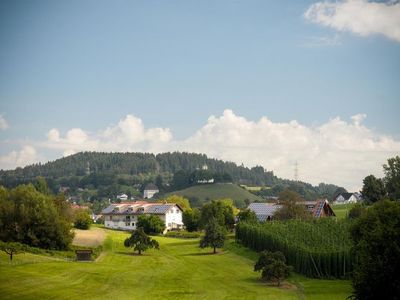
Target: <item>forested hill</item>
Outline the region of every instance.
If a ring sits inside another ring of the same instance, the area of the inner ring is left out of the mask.
[[[322,196],[326,196],[330,198],[338,187],[334,185],[323,184],[315,187],[309,184],[280,179],[275,176],[272,171],[267,171],[261,166],[249,168],[230,162],[209,158],[203,154],[173,152],[154,155],[150,153],[114,153],[92,152],[83,152],[43,164],[36,164],[13,170],[0,170],[0,184],[10,188],[22,183],[32,182],[39,176],[45,177],[52,189],[56,190],[60,186],[68,186],[72,188],[84,187],[89,183],[97,188],[101,185],[112,185],[119,184],[128,186],[144,184],[148,182],[156,182],[157,177],[161,177],[165,186],[172,187],[178,183],[179,173],[183,173],[183,176],[193,176],[193,172],[203,172],[202,176],[211,176],[222,182],[230,181],[235,183],[256,186],[273,187],[264,191],[265,196],[273,196],[289,185],[307,198]],[[176,186],[177,190],[184,186]],[[114,186],[114,190],[119,188]],[[206,166],[207,170],[202,169]]]

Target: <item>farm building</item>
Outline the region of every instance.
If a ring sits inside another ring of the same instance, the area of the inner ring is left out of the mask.
[[[272,220],[276,212],[284,206],[276,203],[252,203],[247,207],[256,214],[258,220],[261,222]],[[316,218],[335,216],[333,211],[327,200],[319,200],[315,201],[305,201],[300,203],[305,205],[307,210]]]
[[[327,199],[320,199],[320,200],[314,201],[308,201],[302,202],[306,207],[307,211],[308,211],[316,218],[327,217],[336,216]]]
[[[159,190],[157,186],[151,183],[150,183],[146,185],[143,194],[143,198],[146,199],[151,199],[155,194],[159,193]]]
[[[341,193],[334,199],[333,203],[336,204],[342,204],[355,203],[361,200],[361,195],[358,193]]]
[[[252,211],[256,214],[257,218],[260,222],[263,222],[268,220],[272,220],[273,216],[274,216],[275,212],[282,208],[282,205],[277,204],[273,203],[251,203],[248,207],[248,209]]]
[[[102,213],[104,217],[104,223],[105,227],[109,228],[127,230],[136,230],[138,218],[141,215],[157,215],[165,224],[167,230],[183,228],[182,215],[183,211],[179,205],[171,203],[151,203],[144,201],[135,201],[137,202],[127,203],[112,204],[103,210]]]

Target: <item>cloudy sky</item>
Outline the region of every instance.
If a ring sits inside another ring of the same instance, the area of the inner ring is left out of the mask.
[[[334,183],[355,191],[361,187],[363,178],[371,173],[382,177],[382,164],[390,157],[400,154],[400,2],[356,0],[335,1],[92,1],[0,1],[0,169],[10,169],[40,161],[44,162],[81,151],[146,151],[155,153],[174,150],[206,153],[212,157],[233,161],[248,166],[261,165],[281,177],[293,179],[294,165],[298,162],[300,179],[315,184],[322,182]]]

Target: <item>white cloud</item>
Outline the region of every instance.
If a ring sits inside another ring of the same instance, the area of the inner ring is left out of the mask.
[[[35,148],[29,145],[25,145],[20,151],[12,151],[4,156],[0,156],[0,169],[10,169],[18,167],[21,167],[38,162],[39,158],[37,152]]]
[[[167,128],[152,128],[146,129],[143,124],[142,120],[132,115],[127,115],[124,119],[120,120],[117,125],[111,126],[97,133],[91,133],[78,128],[69,129],[63,138],[58,129],[54,128],[47,133],[47,141],[40,143],[40,146],[47,148],[62,150],[65,157],[80,151],[114,151],[118,152],[133,151],[143,151],[160,152],[165,144],[171,141],[172,137],[171,131]]]
[[[3,116],[4,115],[0,115],[0,130],[4,130],[8,128],[9,128],[8,122],[7,122]]]
[[[363,36],[367,36],[373,34],[382,34],[391,39],[400,42],[400,1],[373,2],[366,0],[345,0],[343,1],[324,1],[313,4],[305,11],[304,16],[307,20],[329,27],[333,28],[339,31],[349,31]]]
[[[179,145],[181,150],[205,153],[213,157],[232,161],[250,166],[260,164],[284,178],[294,178],[294,162],[298,161],[301,180],[315,184],[320,182],[335,183],[352,190],[360,189],[364,176],[371,174],[382,175],[382,165],[390,157],[400,153],[400,142],[388,136],[378,134],[364,126],[362,122],[366,115],[360,114],[352,117],[352,122],[345,122],[339,118],[335,118],[316,128],[304,126],[296,121],[284,123],[276,123],[263,116],[257,123],[235,115],[231,110],[225,110],[221,117],[210,117],[206,125],[204,126],[191,137]]]
[[[221,116],[210,116],[205,124],[191,136],[184,140],[174,140],[169,128],[146,128],[141,119],[128,114],[116,124],[94,133],[78,128],[71,129],[63,135],[55,128],[50,130],[45,141],[33,143],[37,147],[52,150],[65,156],[81,151],[150,152],[157,153],[167,151],[186,151],[204,153],[211,157],[227,160],[248,166],[261,165],[281,177],[290,179],[294,177],[294,163],[298,160],[300,180],[316,184],[323,182],[341,185],[352,191],[360,189],[364,177],[370,174],[382,177],[382,165],[387,159],[400,153],[400,141],[390,136],[377,133],[364,125],[365,114],[354,115],[349,122],[336,117],[317,127],[306,126],[294,120],[289,122],[278,123],[263,117],[256,122],[237,115],[232,110],[225,110]],[[31,146],[27,146],[21,152],[14,151],[0,158],[0,168],[11,168],[38,161],[36,150]]]

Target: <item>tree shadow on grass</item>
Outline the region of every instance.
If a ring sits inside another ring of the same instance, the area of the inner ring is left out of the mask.
[[[209,256],[221,254],[224,252],[219,252],[215,253],[211,252],[197,252],[195,253],[190,253],[180,255],[182,256],[206,256],[211,255]]]
[[[139,255],[137,252],[126,252],[118,251],[114,253],[123,255],[132,256],[145,256],[147,255],[143,253]]]

